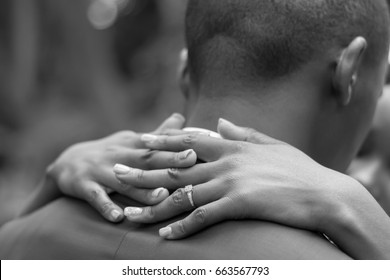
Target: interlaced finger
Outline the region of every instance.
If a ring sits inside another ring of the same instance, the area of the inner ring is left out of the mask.
[[[116,161],[119,163],[137,168],[148,170],[153,169],[178,168],[184,168],[192,166],[196,163],[197,157],[196,153],[191,149],[180,152],[160,151],[156,150],[144,149],[130,149],[125,152],[125,157],[121,156],[122,161]]]
[[[207,162],[214,161],[218,159],[227,151],[231,148],[231,141],[220,139],[197,133],[189,133],[187,134],[170,136],[164,135],[157,135],[145,134],[141,136],[141,139],[149,149],[171,151],[183,151],[189,149],[193,149],[196,153],[199,159]]]
[[[194,209],[195,206],[200,206],[209,203],[218,199],[220,194],[213,181],[204,184],[196,185],[188,189],[187,187],[178,189],[169,197],[160,203],[154,206],[150,206],[142,208],[136,207],[129,207],[125,208],[125,215],[131,222],[148,223],[153,223],[169,219],[183,213]]]
[[[169,196],[168,190],[164,188],[150,188],[148,189],[135,187],[129,184],[124,184],[119,181],[118,180],[110,167],[106,166],[108,167],[100,169],[94,175],[95,180],[101,183],[105,191],[110,190],[115,191],[125,196],[142,203],[148,205],[154,205],[159,203]]]
[[[117,178],[121,183],[121,184],[134,186],[138,188],[156,188],[163,187],[171,190],[175,190],[180,187],[191,184],[196,185],[210,181],[215,175],[215,163],[204,163],[200,164],[197,164],[189,168],[179,169],[175,168],[154,170],[145,170],[133,168],[119,164],[115,165],[113,170]]]

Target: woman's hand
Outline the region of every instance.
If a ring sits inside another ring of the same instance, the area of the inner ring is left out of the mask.
[[[198,158],[206,162],[184,169],[172,169],[152,170],[148,171],[136,168],[129,168],[127,173],[115,174],[122,183],[137,185],[144,188],[155,187],[163,187],[176,191],[168,198],[156,205],[143,208],[127,208],[125,212],[129,220],[136,222],[151,223],[163,220],[194,209],[184,188],[187,185],[193,185],[192,198],[197,208],[188,217],[161,230],[162,236],[171,239],[183,238],[204,228],[227,219],[257,219],[268,220],[302,228],[318,229],[317,211],[323,210],[324,205],[314,205],[316,198],[324,193],[323,186],[332,171],[321,166],[300,151],[291,146],[254,131],[236,127],[227,122],[222,120],[219,125],[219,131],[223,137],[246,140],[257,144],[245,142],[218,139],[196,134],[169,136],[153,136],[147,135],[145,145],[151,149],[177,151],[192,149],[196,151]]]
[[[22,213],[28,213],[62,194],[86,200],[108,220],[113,222],[117,222],[123,219],[123,210],[110,199],[108,193],[115,191],[147,205],[157,204],[169,196],[168,191],[164,188],[152,188],[147,189],[137,188],[132,185],[119,183],[112,171],[112,166],[117,163],[148,170],[174,167],[181,168],[192,166],[196,161],[196,154],[191,150],[179,152],[154,151],[148,150],[140,139],[141,135],[131,131],[123,131],[101,139],[77,144],[70,147],[61,154],[54,163],[48,167],[45,181],[38,193]],[[180,115],[174,114],[163,123],[154,133],[159,133],[167,129],[181,129],[184,123],[184,118]],[[121,172],[121,165],[116,165],[116,171]]]
[[[192,148],[205,163],[195,165],[190,168],[146,171],[141,169],[128,169],[127,173],[117,174],[117,178],[125,183],[136,184],[145,188],[160,186],[173,190],[177,189],[172,195],[157,205],[140,208],[129,207],[125,209],[125,214],[130,221],[143,223],[151,223],[164,220],[187,211],[193,211],[187,217],[160,229],[160,236],[169,239],[178,239],[183,238],[224,220],[233,219],[254,219],[267,220],[291,226],[325,233],[347,253],[356,258],[382,258],[390,252],[387,237],[390,233],[389,221],[384,218],[384,213],[364,188],[352,178],[321,166],[302,152],[287,144],[273,139],[250,129],[237,127],[223,119],[219,125],[219,132],[223,137],[242,141],[231,141],[194,134],[173,136],[144,136],[146,146],[152,149],[178,151]],[[188,185],[194,185],[191,191],[182,187]],[[371,233],[372,228],[376,229],[376,233]],[[378,241],[381,246],[372,244]]]

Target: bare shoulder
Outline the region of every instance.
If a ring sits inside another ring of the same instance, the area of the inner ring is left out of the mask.
[[[267,222],[247,220],[223,222],[186,239],[174,241],[163,240],[158,235],[158,229],[172,221],[151,225],[140,225],[125,221],[119,224],[113,224],[106,221],[88,205],[84,202],[74,199],[64,197],[53,202],[25,217],[7,223],[0,230],[1,259],[346,259],[350,258],[318,234]]]

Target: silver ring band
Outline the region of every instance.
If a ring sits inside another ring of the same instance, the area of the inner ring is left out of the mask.
[[[185,186],[184,190],[187,195],[189,201],[191,205],[191,206],[195,208],[195,204],[193,200],[193,187],[192,185],[189,185]]]

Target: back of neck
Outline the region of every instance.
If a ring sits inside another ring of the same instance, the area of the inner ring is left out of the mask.
[[[282,94],[276,91],[269,93],[245,93],[217,94],[201,93],[195,102],[188,107],[187,126],[195,127],[199,127],[215,131],[216,130],[219,118],[224,118],[240,126],[250,127],[255,129],[270,136],[288,143],[298,148],[304,152],[310,155],[310,138],[312,126],[311,119],[311,115],[315,109],[313,106],[307,106],[307,102],[298,102],[302,98],[308,98],[302,94],[296,93]],[[213,98],[213,96],[218,96],[218,98]]]

